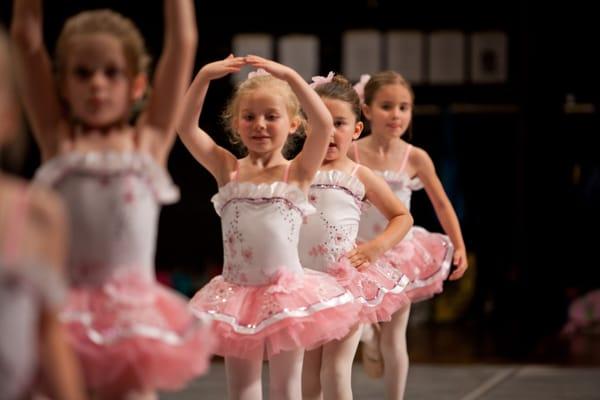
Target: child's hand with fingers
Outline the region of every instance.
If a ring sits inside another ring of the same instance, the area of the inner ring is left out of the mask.
[[[360,244],[346,254],[346,256],[350,262],[352,266],[358,269],[367,266],[381,255],[381,251],[377,245],[372,241]]]
[[[200,74],[202,74],[205,79],[209,80],[213,80],[218,79],[232,73],[239,72],[242,67],[247,64],[244,57],[235,57],[232,53],[229,56],[222,60],[221,60],[207,64],[200,69]]]
[[[464,273],[468,267],[466,252],[465,248],[458,248],[454,250],[453,261],[453,265],[456,267],[449,277],[449,280],[456,280],[462,277]]]
[[[279,79],[286,80],[290,75],[293,71],[290,67],[281,64],[271,60],[267,59],[254,55],[249,55],[244,58],[246,63],[256,68],[261,68],[270,74]]]

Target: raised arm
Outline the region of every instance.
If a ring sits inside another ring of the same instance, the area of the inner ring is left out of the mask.
[[[245,57],[248,63],[258,68],[262,68],[277,78],[287,81],[298,98],[303,110],[307,117],[311,134],[308,135],[301,152],[297,155],[292,164],[291,173],[298,182],[307,185],[311,183],[324,158],[334,129],[333,120],[330,113],[318,95],[304,80],[297,72],[290,68],[281,64],[255,56]]]
[[[238,72],[244,64],[244,58],[231,55],[225,59],[205,65],[198,73],[184,96],[183,112],[179,121],[177,131],[181,140],[196,160],[206,168],[215,178],[220,187],[229,180],[230,174],[236,166],[236,157],[223,147],[217,145],[211,137],[198,126],[198,122],[210,82],[212,80],[220,78],[234,72]]]
[[[449,280],[455,280],[460,278],[468,267],[466,255],[466,249],[462,235],[459,221],[455,211],[436,173],[434,165],[428,154],[422,149],[415,148],[411,153],[410,163],[416,168],[417,175],[423,184],[426,192],[433,206],[435,212],[445,232],[450,238],[455,248],[454,251],[453,264],[457,267],[450,276]]]
[[[164,0],[165,29],[163,49],[157,65],[148,106],[143,116],[140,120],[143,125],[143,130],[147,129],[154,133],[150,142],[151,152],[160,163],[165,163],[170,149],[174,141],[176,124],[181,111],[182,99],[189,82],[193,67],[197,41],[197,33],[195,13],[192,0]]]
[[[376,207],[389,221],[384,231],[371,240],[358,246],[347,254],[349,260],[353,266],[358,267],[372,262],[388,250],[397,244],[408,232],[413,224],[413,219],[409,211],[395,195],[384,180],[369,169],[361,165],[356,174],[365,186],[366,194],[366,199]]]
[[[40,148],[42,160],[46,160],[54,156],[58,151],[61,131],[59,127],[62,118],[59,98],[52,71],[51,62],[43,41],[42,28],[43,14],[41,0],[14,0],[11,33],[15,48],[15,58],[18,74],[18,81],[26,114],[31,125],[34,136]]]

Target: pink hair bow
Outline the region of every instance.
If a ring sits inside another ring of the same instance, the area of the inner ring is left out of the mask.
[[[361,103],[364,103],[364,90],[367,83],[370,79],[372,77],[368,74],[362,74],[358,83],[356,83],[353,87],[360,99]]]
[[[332,82],[334,75],[335,75],[333,71],[330,71],[326,77],[320,76],[314,76],[310,79],[312,79],[312,83],[309,85],[314,89],[318,88],[317,87],[327,83]]]
[[[255,77],[271,75],[267,71],[261,68],[258,68],[256,71],[252,71],[248,73],[247,79],[251,79]]]

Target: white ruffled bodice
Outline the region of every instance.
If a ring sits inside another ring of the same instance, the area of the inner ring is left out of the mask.
[[[381,176],[388,184],[397,197],[401,200],[404,205],[410,210],[410,205],[412,192],[423,188],[422,182],[417,178],[410,178],[404,171],[395,171],[391,170],[379,171],[373,171]],[[359,239],[365,241],[370,240],[382,232],[388,224],[388,220],[378,209],[368,202],[365,201],[361,218],[358,235]]]
[[[35,181],[51,186],[61,194],[68,210],[71,236],[69,260],[69,278],[73,284],[101,284],[118,272],[135,270],[149,277],[153,277],[155,246],[160,205],[177,201],[180,194],[167,172],[148,155],[132,152],[94,152],[85,154],[71,153],[61,155],[45,163],[37,172]]]
[[[303,273],[298,254],[299,231],[304,217],[314,212],[314,207],[309,203],[305,194],[298,187],[281,181],[265,184],[232,181],[222,187],[212,200],[217,212],[221,217],[224,248],[223,278],[227,281],[244,285],[259,285],[273,282],[281,268],[293,273]]]
[[[358,231],[359,222],[361,217],[361,203],[365,193],[364,185],[358,178],[337,170],[319,171],[309,191],[309,200],[316,208],[317,212],[307,218],[301,230],[299,249],[300,257],[303,266],[325,272],[329,266],[354,247]]]

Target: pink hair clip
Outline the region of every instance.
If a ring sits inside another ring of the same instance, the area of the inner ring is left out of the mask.
[[[320,76],[314,76],[310,79],[312,79],[312,83],[309,85],[314,89],[318,88],[317,87],[322,85],[328,83],[332,82],[334,75],[335,75],[333,71],[330,71],[326,77]]]
[[[353,87],[360,99],[361,103],[364,103],[364,90],[367,83],[370,79],[372,77],[368,74],[362,74],[358,83],[356,83]]]
[[[259,68],[255,71],[252,71],[248,73],[247,79],[250,79],[261,76],[266,76],[271,74],[267,72],[267,71],[261,68]]]

